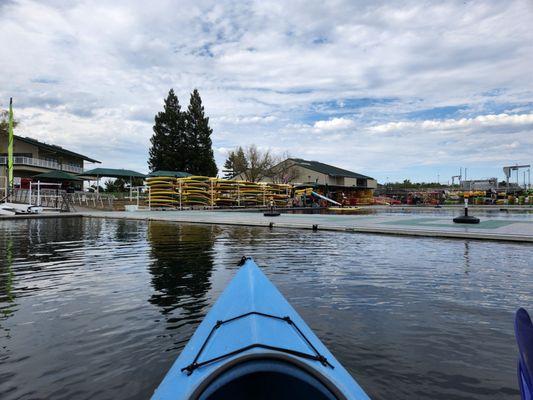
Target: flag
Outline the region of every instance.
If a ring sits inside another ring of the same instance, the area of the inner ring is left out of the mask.
[[[12,98],[10,98],[9,112],[8,133],[8,188],[12,190],[14,185],[13,170],[13,139],[14,141],[13,134],[13,115],[12,102]]]

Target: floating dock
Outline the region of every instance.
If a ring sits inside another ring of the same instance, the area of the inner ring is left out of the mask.
[[[263,213],[214,211],[208,210],[203,211],[196,210],[192,211],[148,211],[122,212],[88,211],[77,214],[87,217],[142,220],[153,220],[186,223],[269,227],[275,229],[282,228],[320,230],[366,233],[432,237],[508,241],[529,243],[533,243],[533,219],[525,218],[481,218],[480,224],[467,226],[453,223],[449,215],[437,216],[422,216],[413,214],[403,215],[337,215],[315,214],[282,214],[276,217],[264,217]]]

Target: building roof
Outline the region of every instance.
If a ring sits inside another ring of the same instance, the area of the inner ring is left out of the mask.
[[[145,178],[146,175],[135,171],[123,169],[99,168],[97,168],[85,171],[78,176],[87,177],[91,177],[95,176],[102,177],[121,178],[126,177],[138,177]]]
[[[81,154],[71,151],[59,146],[45,143],[28,137],[24,137],[16,135],[13,137],[23,142],[45,149],[52,152],[80,158],[86,161],[96,163],[100,163],[100,161],[91,158]]]
[[[177,171],[163,170],[158,170],[152,172],[147,175],[149,177],[173,177],[180,178],[190,176],[192,175],[186,172]]]
[[[43,179],[47,180],[64,181],[81,181],[82,179],[72,174],[63,171],[55,170],[44,173],[39,174],[34,176],[33,178],[39,180]]]
[[[322,162],[304,160],[299,158],[289,158],[288,160],[293,161],[296,165],[321,173],[331,176],[337,177],[344,177],[364,179],[374,179],[370,177],[340,168],[328,164],[320,163]]]

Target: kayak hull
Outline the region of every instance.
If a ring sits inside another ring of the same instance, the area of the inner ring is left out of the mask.
[[[266,376],[274,376],[275,371],[249,372],[258,368],[258,363],[270,362],[284,371],[300,371],[302,375],[296,374],[292,377],[302,385],[315,385],[316,390],[331,394],[333,399],[368,399],[367,395],[338,361],[334,357],[251,259],[246,259],[243,265],[204,319],[153,395],[153,400],[180,399],[217,399],[213,386],[230,376],[236,376],[247,364],[248,378],[261,377],[258,381],[264,381]],[[228,390],[236,387],[228,382],[220,390]],[[278,396],[268,397],[273,393],[267,393],[265,398],[282,398]],[[204,397],[211,392],[215,393],[210,397]],[[304,375],[310,379],[305,382]]]

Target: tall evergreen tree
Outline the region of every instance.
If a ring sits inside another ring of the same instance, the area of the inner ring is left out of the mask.
[[[224,178],[229,179],[241,173],[245,172],[248,168],[248,162],[245,155],[243,148],[240,146],[234,150],[230,151],[224,165]]]
[[[200,95],[196,88],[191,94],[189,107],[186,116],[186,121],[187,139],[189,146],[190,159],[188,172],[194,175],[216,176],[218,171],[214,158],[211,138],[212,130],[209,125],[209,118],[205,116],[204,109]]]
[[[223,167],[223,171],[222,171],[224,174],[223,178],[228,179],[229,179],[236,175],[235,170],[235,163],[236,155],[234,151],[230,151],[226,160]]]
[[[153,127],[154,134],[151,139],[152,146],[149,151],[149,158],[148,163],[151,171],[160,170],[187,171],[189,163],[189,148],[187,142],[187,136],[185,128],[185,116],[181,109],[178,98],[171,88],[167,97],[164,101],[164,110],[155,116],[155,123]]]

